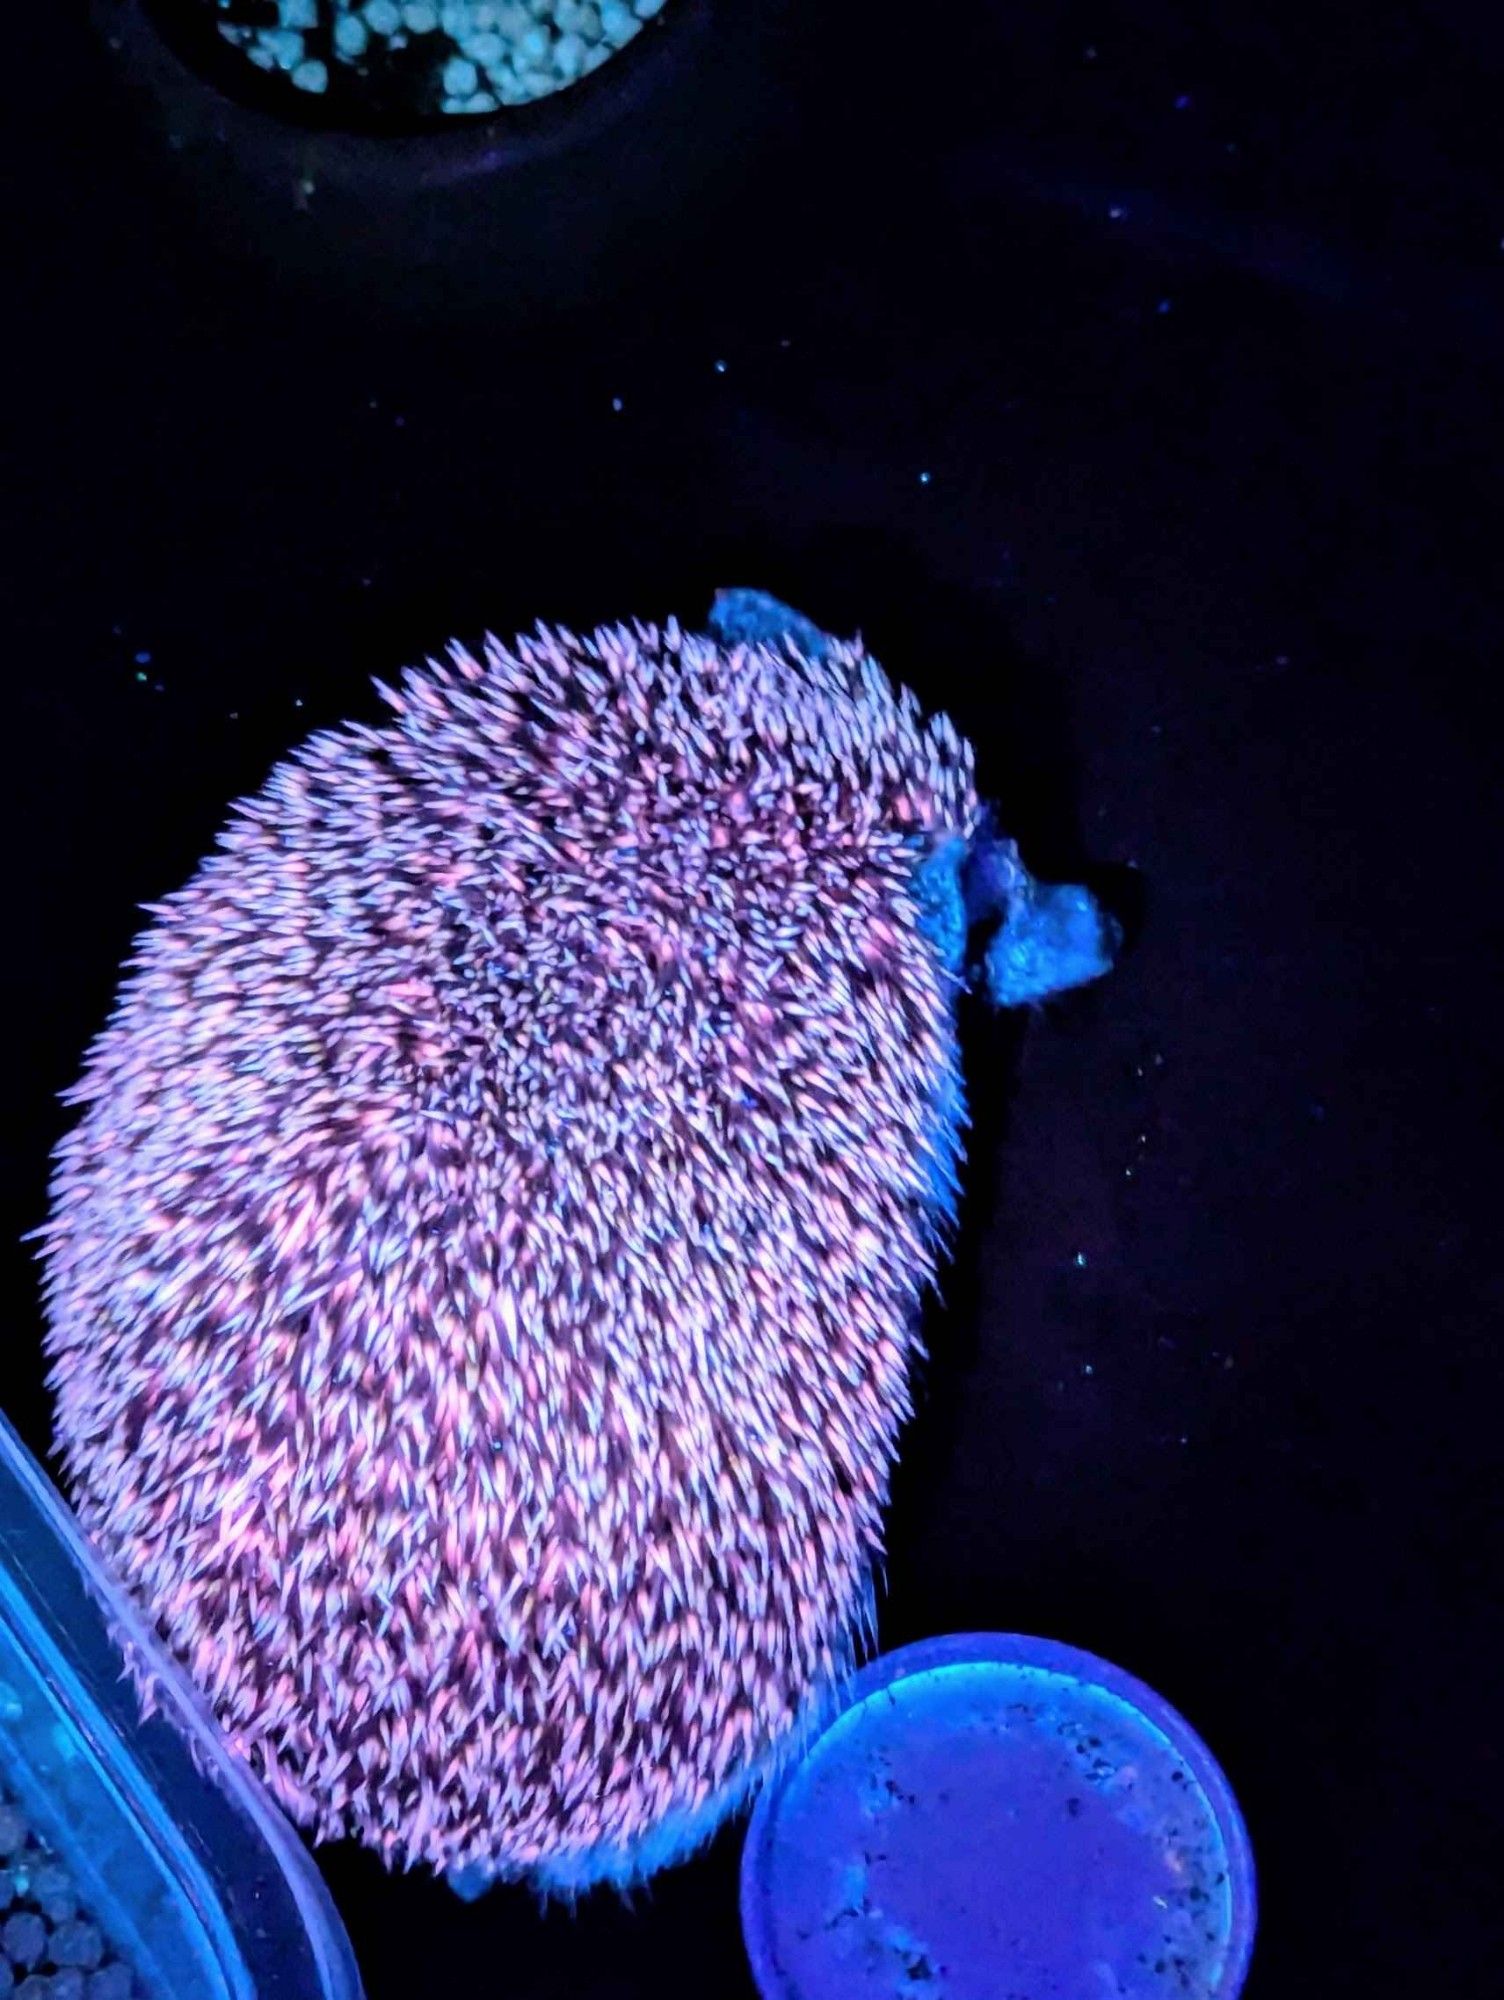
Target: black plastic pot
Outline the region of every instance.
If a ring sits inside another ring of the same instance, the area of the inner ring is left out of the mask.
[[[213,60],[142,0],[93,0],[93,16],[118,67],[131,115],[142,122],[195,222],[221,250],[262,263],[270,276],[370,310],[406,316],[534,314],[594,297],[622,266],[668,258],[754,170],[759,151],[775,142],[801,73],[788,0],[669,0],[662,13],[599,69],[553,96],[487,116],[405,131],[343,130],[319,124],[318,102],[281,116],[237,84],[237,65]]]

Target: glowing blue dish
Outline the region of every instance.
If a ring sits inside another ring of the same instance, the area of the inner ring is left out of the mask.
[[[854,1678],[839,1712],[807,1752],[759,1797],[742,1860],[741,1911],[747,1952],[763,2000],[1013,2000],[1234,2000],[1246,1978],[1256,1923],[1254,1867],[1243,1819],[1222,1771],[1186,1721],[1142,1683],[1092,1655],[1033,1637],[989,1634],[948,1636],[882,1656]]]
[[[299,1840],[251,1774],[232,1757],[206,1708],[84,1539],[78,1524],[7,1421],[0,1415],[0,1780],[8,1842],[27,1834],[29,1855],[42,1855],[83,1911],[70,1930],[84,1941],[79,1965],[96,1962],[101,1939],[119,1990],[137,2000],[360,2000],[360,1983],[347,1938],[321,1879]],[[143,1720],[134,1687],[122,1675],[122,1644],[148,1665],[156,1712]],[[41,1918],[32,1916],[27,1962],[43,1951]]]

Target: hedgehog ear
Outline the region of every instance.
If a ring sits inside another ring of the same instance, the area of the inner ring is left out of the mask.
[[[710,635],[723,646],[789,644],[810,660],[821,660],[829,651],[833,641],[817,625],[767,593],[746,588],[729,588],[716,591],[706,624]]]
[[[1020,859],[1016,843],[1003,835],[998,827],[995,809],[987,803],[981,809],[964,866],[962,883],[968,924],[976,926],[1005,916],[1014,900],[1031,880]]]
[[[442,1877],[449,1889],[461,1900],[468,1903],[477,1900],[495,1884],[497,1877],[493,1872],[475,1864],[448,1869]]]

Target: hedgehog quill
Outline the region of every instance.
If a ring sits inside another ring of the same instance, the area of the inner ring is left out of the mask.
[[[1083,890],[1035,884],[977,796],[971,747],[867,656],[755,592],[718,597],[706,635],[647,623],[459,648],[381,690],[393,719],[320,732],[276,768],[185,886],[155,906],[70,1101],[82,1113],[57,1150],[42,1252],[57,1443],[79,1515],[282,1806],[318,1838],[358,1837],[395,1866],[432,1865],[463,1890],[511,1876],[566,1894],[606,1880],[624,1888],[695,1849],[799,1741],[872,1633],[872,1575],[917,1338],[917,1310],[951,1230],[964,1110],[954,1009],[969,978],[1001,1005],[1036,1000],[1108,969],[1116,931]]]

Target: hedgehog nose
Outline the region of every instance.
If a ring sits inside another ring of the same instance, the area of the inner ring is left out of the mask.
[[[1111,969],[1124,937],[1120,922],[1100,906],[1089,890],[1079,885],[1046,885],[1030,881],[1025,891],[1012,899],[1003,923],[986,951],[983,968],[986,991],[995,1006],[1032,1004],[1100,977]]]

